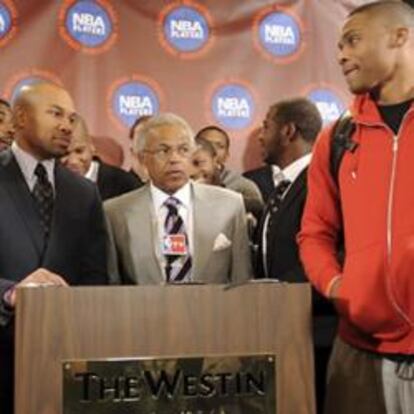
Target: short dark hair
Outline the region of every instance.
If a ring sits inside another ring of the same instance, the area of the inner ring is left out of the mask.
[[[387,20],[391,20],[398,21],[401,23],[405,23],[409,25],[414,25],[414,10],[412,5],[406,4],[409,2],[397,0],[378,0],[358,7],[353,10],[349,13],[348,17],[351,17],[357,14],[368,12],[376,13],[380,14],[383,13],[387,18]]]
[[[322,118],[317,107],[313,102],[306,98],[299,97],[287,100],[285,100],[275,103],[271,108],[276,110],[275,115],[275,121],[278,121],[283,124],[293,123],[296,127],[304,141],[313,143],[315,140],[322,127]]]
[[[207,132],[211,130],[214,130],[222,134],[225,138],[226,144],[226,148],[229,149],[230,145],[230,139],[228,133],[223,129],[216,125],[209,125],[205,127],[204,127],[200,130],[197,133],[195,138],[196,140],[201,137],[202,137],[203,133]]]
[[[136,119],[130,128],[129,133],[129,137],[132,141],[134,137],[134,132],[135,128],[143,122],[153,117],[153,115],[144,115],[136,118]]]
[[[213,158],[217,156],[217,153],[212,143],[204,138],[196,136],[195,140],[196,146],[196,150],[199,149],[200,149],[204,150],[210,154]]]
[[[0,98],[0,105],[3,105],[9,108],[10,110],[11,108],[11,106],[9,102],[4,99]]]

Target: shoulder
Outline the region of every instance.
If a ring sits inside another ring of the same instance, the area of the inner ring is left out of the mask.
[[[122,195],[108,200],[104,202],[104,208],[106,212],[111,214],[116,212],[121,213],[141,205],[146,202],[150,202],[150,194],[149,185],[145,185],[145,186]]]
[[[264,166],[251,170],[247,171],[243,173],[243,176],[249,179],[259,179],[264,178],[267,176],[271,176],[271,167],[267,165],[268,166]]]
[[[228,189],[222,187],[205,184],[197,183],[193,183],[194,192],[197,197],[202,200],[207,201],[211,203],[222,203],[224,199],[228,203],[239,204],[243,204],[242,196],[238,193]]]
[[[89,180],[70,170],[64,166],[57,162],[55,176],[56,174],[56,185],[61,188],[65,190],[72,191],[78,193],[88,194],[97,193],[97,189],[95,184]]]

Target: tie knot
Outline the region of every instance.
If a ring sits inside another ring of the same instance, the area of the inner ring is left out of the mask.
[[[42,163],[38,163],[34,171],[34,173],[38,179],[44,181],[48,179],[46,169]]]
[[[286,179],[283,179],[277,186],[275,190],[278,195],[281,196],[283,195],[291,183],[290,180]]]
[[[177,211],[180,204],[180,202],[177,198],[173,197],[169,197],[164,203],[165,206],[170,210]]]

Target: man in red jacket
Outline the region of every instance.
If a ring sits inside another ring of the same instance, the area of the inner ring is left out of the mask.
[[[318,139],[308,174],[308,196],[299,237],[300,253],[307,275],[320,292],[334,301],[340,314],[339,333],[331,359],[328,375],[328,388],[325,412],[339,414],[414,413],[414,188],[414,108],[412,104],[414,97],[414,10],[405,3],[396,1],[379,1],[356,8],[349,16],[344,25],[339,43],[339,62],[351,92],[356,95],[351,111],[356,127],[351,140],[355,142],[353,151],[346,151],[342,159],[338,175],[338,184],[330,170],[330,157],[332,127],[325,130]],[[338,259],[338,241],[343,230],[345,258],[343,266]]]

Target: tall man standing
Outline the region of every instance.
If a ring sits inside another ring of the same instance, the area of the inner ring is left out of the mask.
[[[39,83],[22,88],[15,100],[14,111],[16,129],[14,142],[11,148],[0,153],[0,326],[0,401],[1,413],[13,414],[13,319],[16,300],[16,288],[31,284],[64,286],[69,285],[94,285],[107,283],[106,260],[106,235],[101,202],[94,184],[65,169],[54,160],[66,153],[71,141],[73,128],[77,119],[72,100],[65,90],[53,84]]]
[[[309,170],[308,195],[299,239],[301,255],[308,275],[321,293],[334,301],[340,314],[339,334],[332,355],[328,375],[327,413],[365,414],[369,413],[408,414],[414,412],[414,291],[413,265],[414,261],[413,167],[414,145],[414,111],[412,107],[414,96],[414,10],[405,3],[397,1],[380,1],[359,7],[349,15],[344,25],[339,43],[339,62],[351,92],[356,95],[351,111],[356,128],[351,138],[354,142],[344,154],[337,178],[330,172],[331,128],[325,131],[318,140]],[[345,261],[343,267],[337,259],[339,235],[344,230]]]

